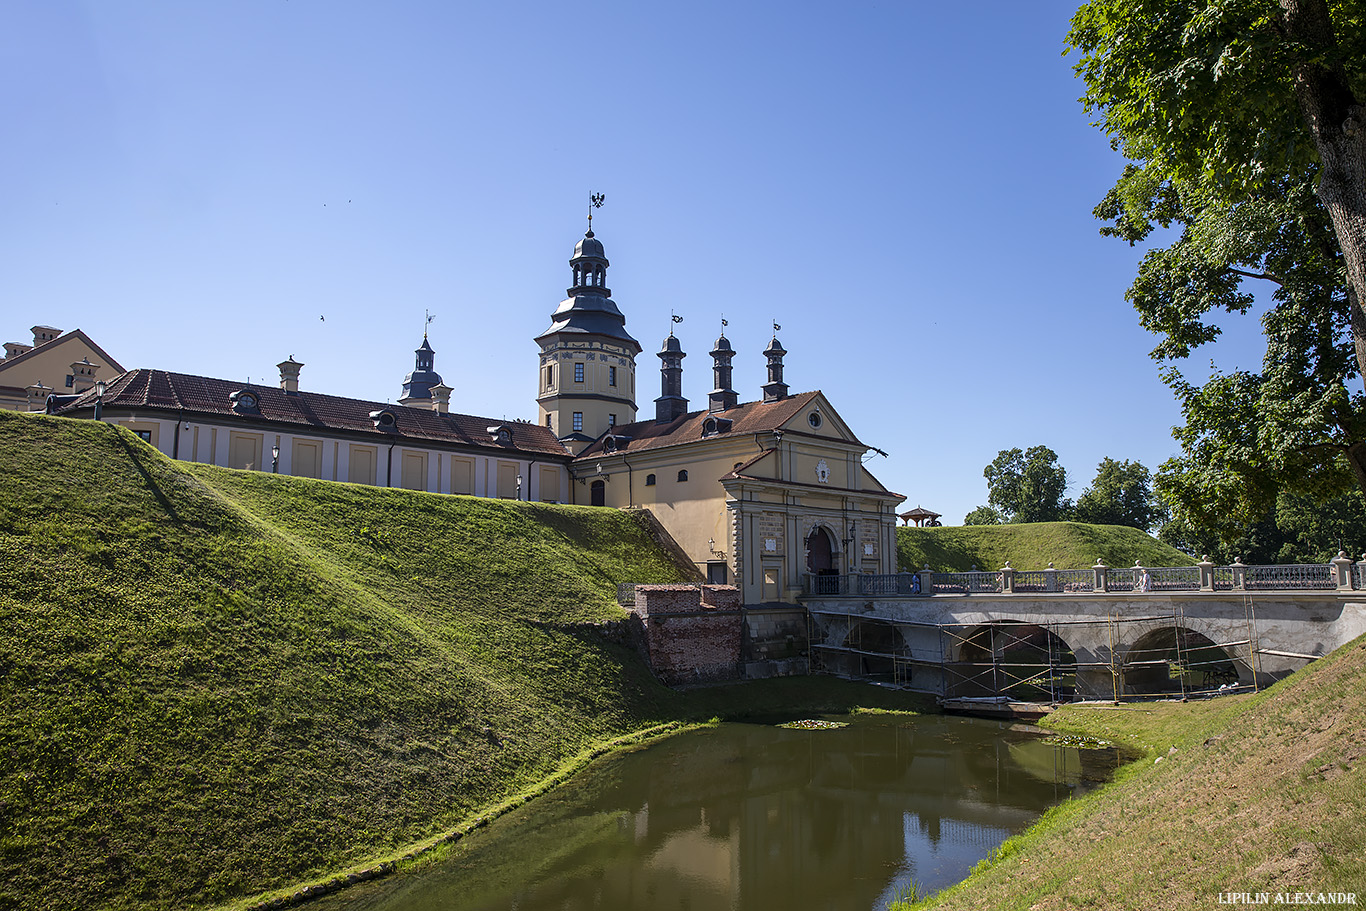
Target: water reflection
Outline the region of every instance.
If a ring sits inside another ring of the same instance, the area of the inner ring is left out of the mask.
[[[453,858],[438,869],[361,887],[317,904],[328,911],[449,911],[623,909],[780,909],[881,910],[899,885],[913,880],[922,889],[938,890],[959,880],[1001,840],[1025,828],[1047,807],[1110,776],[1117,760],[1112,752],[1056,747],[1006,724],[945,717],[856,716],[842,729],[806,731],[737,723],[678,737],[594,766],[569,784],[462,841]]]

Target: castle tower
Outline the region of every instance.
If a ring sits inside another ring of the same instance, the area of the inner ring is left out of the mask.
[[[776,332],[769,346],[763,353],[767,358],[767,367],[768,381],[762,388],[764,402],[774,402],[782,400],[788,396],[788,386],[783,380],[783,357],[787,352],[776,337]]]
[[[432,408],[433,402],[431,388],[442,383],[442,377],[434,371],[434,351],[429,344],[425,331],[422,343],[415,351],[415,369],[404,378],[399,404],[419,408]]]
[[[576,246],[570,262],[573,283],[566,298],[552,314],[551,326],[535,339],[541,349],[537,400],[539,422],[548,426],[575,455],[613,426],[636,421],[635,358],[642,350],[640,345],[625,329],[625,318],[611,297],[605,280],[608,263],[603,246],[590,228]]]
[[[656,423],[669,423],[688,412],[688,400],[682,396],[682,360],[687,354],[682,351],[680,342],[671,331],[658,355],[661,360],[661,396],[656,401]]]
[[[717,340],[714,348],[710,353],[714,360],[714,377],[715,387],[709,396],[708,410],[712,412],[723,411],[738,405],[738,395],[732,387],[732,370],[731,361],[735,352],[723,333]]]

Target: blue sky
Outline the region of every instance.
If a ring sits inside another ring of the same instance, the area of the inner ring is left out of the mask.
[[[534,419],[538,335],[571,281],[567,260],[584,229],[588,193],[607,195],[593,223],[611,261],[608,284],[645,352],[637,363],[642,416],[658,393],[657,351],[677,311],[685,351],[684,394],[699,408],[711,386],[709,351],[725,316],[742,400],[758,397],[771,321],[780,322],[791,389],[821,388],[864,441],[890,453],[867,464],[886,485],[955,522],[987,497],[981,469],[1003,448],[1044,444],[1057,451],[1078,496],[1105,455],[1155,467],[1177,450],[1169,434],[1180,413],[1147,354],[1154,344],[1123,297],[1142,251],[1099,235],[1091,211],[1123,165],[1088,121],[1062,44],[1073,5],[1046,2],[920,3],[466,4],[321,0],[202,2],[17,2],[1,11],[4,207],[0,220],[5,340],[27,341],[33,323],[84,329],[123,364],[274,383],[286,355],[304,362],[302,388],[383,401],[398,397],[429,308],[437,369],[454,389],[452,408],[487,416]],[[1256,366],[1255,323],[1220,343],[1220,366]]]

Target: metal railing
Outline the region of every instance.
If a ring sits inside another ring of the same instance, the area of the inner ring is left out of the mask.
[[[1017,571],[1014,575],[1013,591],[1017,593],[1036,593],[1053,591],[1056,586],[1057,571],[1039,570],[1041,571]]]
[[[864,575],[859,576],[859,595],[917,595],[921,593],[921,586],[918,574],[911,573]]]
[[[1250,590],[1312,590],[1333,589],[1337,587],[1332,575],[1332,566],[1328,564],[1248,566],[1244,569],[1244,588]]]
[[[1199,566],[1189,567],[1165,567],[1153,568],[1149,570],[1152,591],[1199,591],[1201,587],[1201,575]]]
[[[1057,570],[1057,581],[1058,591],[1065,593],[1089,593],[1095,590],[1095,572],[1089,570]]]
[[[1002,573],[978,571],[963,573],[933,573],[931,577],[933,590],[935,594],[958,593],[964,594],[979,593],[1002,593]]]

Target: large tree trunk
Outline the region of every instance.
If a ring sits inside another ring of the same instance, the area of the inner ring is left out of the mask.
[[[1330,215],[1346,265],[1352,332],[1359,369],[1366,384],[1366,297],[1366,107],[1353,94],[1339,58],[1340,53],[1327,0],[1280,0],[1286,38],[1305,47],[1310,59],[1300,58],[1293,68],[1296,95],[1302,115],[1316,144],[1322,166],[1318,193]]]

